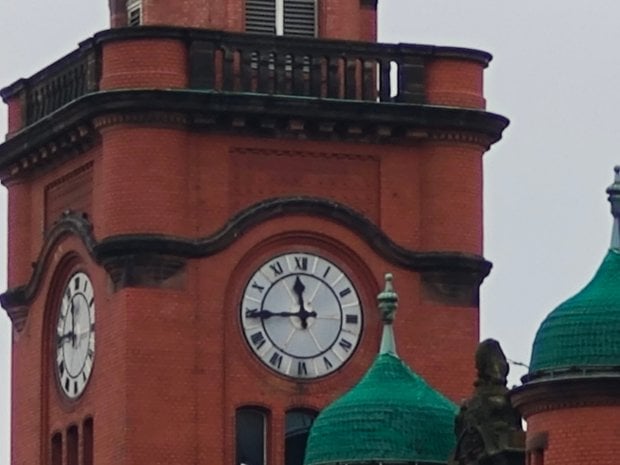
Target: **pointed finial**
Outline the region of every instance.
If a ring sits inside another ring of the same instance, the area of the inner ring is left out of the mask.
[[[397,356],[395,344],[395,340],[393,330],[393,322],[395,317],[395,313],[398,305],[398,296],[393,287],[393,277],[391,273],[385,273],[385,286],[383,291],[378,296],[378,306],[381,313],[381,318],[384,324],[380,349],[380,354],[390,354]]]
[[[611,212],[614,218],[613,230],[612,231],[611,249],[620,249],[620,166],[614,166],[615,176],[613,184],[608,187],[606,191],[608,195],[608,199],[611,205]]]
[[[387,324],[391,324],[394,320],[396,310],[398,306],[398,296],[393,287],[393,275],[390,273],[385,273],[385,286],[383,291],[377,296],[379,309],[381,313],[382,321]]]

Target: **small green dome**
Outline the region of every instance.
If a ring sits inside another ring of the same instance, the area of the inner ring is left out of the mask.
[[[421,377],[417,375],[394,353],[380,353],[366,374],[356,386],[323,410],[314,422],[309,437],[306,452],[305,465],[371,462],[413,462],[446,463],[455,445],[454,422],[457,409],[453,403],[429,386]]]
[[[592,280],[582,291],[559,306],[546,317],[538,331],[534,342],[530,366],[530,377],[542,375],[547,372],[560,371],[574,368],[583,370],[594,369],[602,369],[620,366],[620,250],[612,247]]]

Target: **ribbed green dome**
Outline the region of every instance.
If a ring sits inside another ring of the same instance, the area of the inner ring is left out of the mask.
[[[323,410],[313,424],[306,449],[305,465],[370,462],[417,462],[446,463],[455,445],[454,422],[457,409],[453,403],[432,388],[420,377],[414,373],[394,353],[380,353],[367,373],[355,387]]]
[[[566,369],[575,367],[584,369],[620,366],[620,250],[611,249],[592,280],[582,291],[559,306],[549,314],[540,327],[535,339],[530,366],[530,376],[542,372]]]

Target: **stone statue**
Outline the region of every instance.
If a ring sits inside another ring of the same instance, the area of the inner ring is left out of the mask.
[[[473,396],[464,401],[455,422],[455,433],[457,437],[457,445],[449,465],[523,465],[525,461],[524,443],[525,437],[521,424],[521,417],[511,403],[509,397],[509,391],[506,386],[509,367],[505,356],[498,342],[492,339],[487,339],[479,344],[475,358],[478,373]]]

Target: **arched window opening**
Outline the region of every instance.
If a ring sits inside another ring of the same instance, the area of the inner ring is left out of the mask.
[[[237,409],[236,415],[236,465],[265,465],[266,461],[266,439],[267,415],[265,411],[254,407],[245,407]]]
[[[83,465],[93,465],[94,434],[94,427],[92,418],[88,418],[84,421],[83,428]]]
[[[303,465],[307,441],[310,429],[318,412],[306,409],[296,409],[287,411],[285,421],[285,465]]]
[[[78,427],[75,425],[73,425],[68,428],[67,433],[67,465],[78,465],[78,450],[79,446],[78,431]]]
[[[51,465],[62,465],[63,451],[62,434],[58,432],[53,435],[51,441]]]

